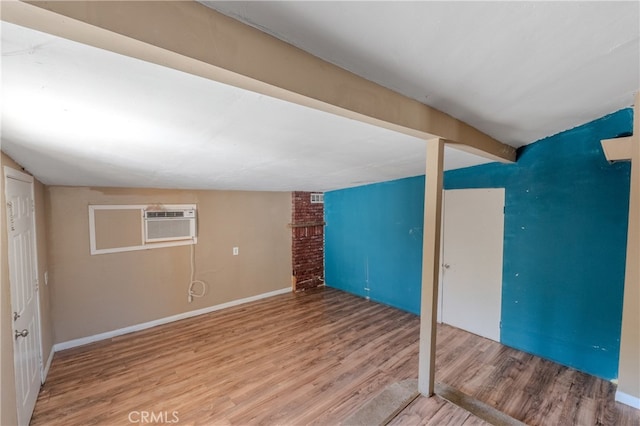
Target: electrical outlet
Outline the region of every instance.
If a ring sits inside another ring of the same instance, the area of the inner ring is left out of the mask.
[[[239,255],[239,247],[233,247],[233,255],[235,256]]]

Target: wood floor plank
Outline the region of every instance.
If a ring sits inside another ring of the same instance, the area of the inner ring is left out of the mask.
[[[489,424],[461,408],[454,405],[436,395],[436,396],[429,398],[421,396],[415,400],[393,420],[388,424],[391,426],[448,425],[473,425],[484,426]]]
[[[417,378],[419,318],[414,315],[356,297],[334,289],[326,288],[303,293],[282,295],[56,353],[47,380],[39,395],[31,425],[130,425],[130,413],[145,411],[170,415],[175,411],[179,419],[178,425],[337,425],[392,383]],[[445,325],[438,325],[435,379],[531,425],[640,425],[639,411],[613,401],[615,388],[613,384]],[[391,422],[395,425],[483,425],[487,424],[468,412],[436,396],[416,399]]]

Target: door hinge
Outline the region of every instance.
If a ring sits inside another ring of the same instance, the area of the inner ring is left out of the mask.
[[[39,290],[39,280],[37,277],[35,280],[35,291],[38,292]]]
[[[31,209],[32,213],[35,213],[35,203],[34,199],[29,200],[31,201]]]

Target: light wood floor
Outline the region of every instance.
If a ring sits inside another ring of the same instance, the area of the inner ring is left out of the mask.
[[[173,420],[174,411],[180,425],[197,424],[336,425],[391,383],[417,377],[419,321],[414,315],[361,299],[333,289],[321,289],[295,295],[282,295],[58,353],[54,357],[47,381],[40,392],[31,425],[130,425],[129,413],[135,421],[143,410]],[[448,326],[439,326],[436,378],[531,425],[640,425],[640,412],[613,401],[614,385]],[[462,409],[437,397],[418,398],[395,419],[392,424],[481,425],[485,423]]]

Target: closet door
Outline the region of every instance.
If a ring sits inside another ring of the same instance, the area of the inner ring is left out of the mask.
[[[442,269],[440,288],[440,321],[496,341],[500,341],[500,330],[504,225],[504,206],[505,192],[503,188],[491,189],[444,190],[443,216]]]

